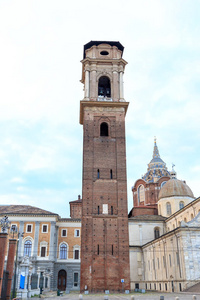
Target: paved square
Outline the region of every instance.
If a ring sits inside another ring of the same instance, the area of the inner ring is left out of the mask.
[[[103,294],[92,294],[86,295],[82,294],[82,299],[85,300],[90,300],[94,299],[99,300],[105,300],[103,299],[114,300],[112,299],[120,300],[124,299],[125,300],[131,300],[131,296],[134,296],[134,300],[140,300],[144,299],[149,300],[147,299],[154,300],[160,300],[160,296],[164,296],[164,300],[175,300],[176,297],[179,297],[179,300],[193,300],[193,295],[195,294],[189,293],[152,293],[148,292],[144,294],[136,293],[132,293],[128,295],[122,294],[111,294],[107,295]],[[79,295],[81,294],[75,293],[65,294],[62,296],[57,297],[54,291],[52,294],[49,293],[45,295],[42,295],[42,298],[45,298],[45,300],[59,299],[60,300],[80,300]],[[200,300],[200,296],[199,294],[195,296],[197,300]],[[108,298],[105,297],[107,296]]]

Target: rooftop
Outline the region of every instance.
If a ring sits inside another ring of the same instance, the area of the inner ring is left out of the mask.
[[[50,212],[51,211],[44,210],[37,207],[32,206],[28,205],[0,205],[0,214],[13,215],[20,214],[20,215],[24,214],[28,215],[32,214],[41,215],[51,215],[58,216],[58,214]]]

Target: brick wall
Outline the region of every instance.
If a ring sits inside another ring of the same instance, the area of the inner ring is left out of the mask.
[[[129,275],[129,255],[128,232],[127,203],[126,163],[125,142],[125,114],[123,108],[107,108],[105,107],[99,108],[93,107],[86,107],[84,113],[84,133],[83,156],[83,185],[82,214],[81,275],[81,290],[84,290],[86,284],[89,290],[98,291],[107,289],[112,290],[120,290],[122,286],[121,279],[125,280],[124,288],[129,289],[130,280]],[[100,136],[100,123],[107,122],[109,129],[109,136]]]

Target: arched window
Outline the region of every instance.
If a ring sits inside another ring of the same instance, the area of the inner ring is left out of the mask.
[[[160,231],[158,227],[155,227],[154,230],[154,238],[156,239],[160,237]]]
[[[195,217],[193,216],[195,215],[191,214],[191,220]]]
[[[26,240],[28,241],[25,241],[24,246],[24,256],[29,256],[30,257],[31,256],[32,242],[30,240]]]
[[[146,201],[145,200],[145,192],[143,184],[142,186],[141,184],[138,188],[138,203]]]
[[[100,136],[108,136],[108,124],[106,122],[102,122],[104,123],[101,123],[100,128]]]
[[[60,259],[67,259],[67,245],[63,243],[60,245]]]
[[[187,218],[184,218],[184,222],[187,222]]]
[[[100,77],[98,85],[98,96],[111,97],[110,79],[106,76],[101,76],[103,77]]]
[[[166,204],[166,207],[167,215],[171,215],[171,205],[168,201]]]
[[[179,209],[182,209],[184,207],[184,203],[185,202],[181,201],[179,203]]]

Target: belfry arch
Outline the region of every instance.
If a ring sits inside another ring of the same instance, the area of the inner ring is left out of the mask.
[[[98,96],[102,96],[110,98],[111,96],[111,86],[109,77],[105,76],[101,76],[98,81]]]

